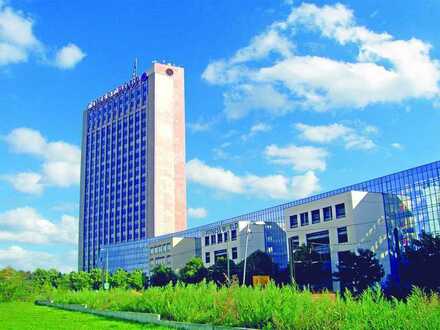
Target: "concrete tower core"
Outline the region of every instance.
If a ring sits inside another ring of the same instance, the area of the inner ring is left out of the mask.
[[[185,167],[185,117],[184,94],[184,69],[163,64],[155,63],[149,75],[149,94],[148,105],[149,111],[148,128],[149,154],[148,175],[154,179],[148,181],[148,187],[149,195],[155,197],[150,200],[148,218],[155,220],[148,222],[148,237],[161,235],[186,229],[187,222],[186,215],[186,190]]]
[[[184,82],[184,68],[169,65],[154,63],[150,71],[142,73],[139,77],[134,70],[132,79],[90,103],[84,112],[82,150],[78,265],[80,270],[89,270],[100,266],[103,249],[116,244],[139,241],[152,237],[186,229],[185,129]]]

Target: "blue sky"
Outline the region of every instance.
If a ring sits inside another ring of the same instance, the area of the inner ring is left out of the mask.
[[[79,191],[79,166],[82,112],[88,102],[129,78],[133,59],[137,56],[141,69],[148,69],[153,60],[171,62],[185,67],[186,83],[187,162],[189,225],[194,226],[222,219],[436,160],[440,157],[438,138],[440,118],[440,42],[437,29],[440,18],[440,3],[436,1],[401,1],[398,6],[387,1],[348,1],[339,3],[327,1],[130,1],[121,8],[120,2],[108,1],[106,6],[84,1],[0,1],[0,211],[0,267],[8,264],[25,269],[54,266],[66,271],[76,266],[76,238]]]

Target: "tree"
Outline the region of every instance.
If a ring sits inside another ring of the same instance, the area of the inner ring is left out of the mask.
[[[218,285],[223,285],[228,283],[228,273],[227,271],[228,265],[225,257],[221,257],[216,260],[214,264],[208,268],[208,279],[214,282]],[[237,266],[233,261],[229,259],[229,268],[231,277],[238,274],[238,270]]]
[[[70,287],[71,290],[79,291],[80,290],[90,289],[91,285],[90,274],[86,272],[82,271],[76,272],[73,271],[68,275]]]
[[[408,247],[406,247],[400,261],[397,276],[390,276],[387,281],[384,289],[386,294],[401,298],[406,297],[411,291],[414,286],[418,287],[428,293],[432,291],[440,292],[440,278],[437,273],[432,268],[440,264],[440,236],[435,236],[426,232],[422,232],[419,239],[413,239]]]
[[[57,270],[55,269],[44,270],[46,269],[37,268],[31,275],[32,281],[34,286],[40,289],[44,287],[49,289],[51,288],[55,288],[59,287],[59,284],[63,276],[64,275]]]
[[[17,271],[11,268],[12,267],[8,267],[0,270],[0,303],[3,302],[21,300],[27,300],[31,295],[33,290],[32,283],[29,273],[21,271]]]
[[[90,270],[90,274],[91,286],[93,290],[99,290],[102,286],[103,277],[103,273],[102,269],[98,268],[97,268]]]
[[[32,274],[31,276],[33,284],[34,285],[39,288],[43,287],[43,286],[51,284],[50,283],[49,274],[47,270],[39,268],[37,268]]]
[[[252,284],[252,277],[256,275],[266,275],[272,278],[276,277],[278,273],[278,269],[277,265],[273,263],[272,259],[267,253],[260,251],[262,250],[257,250],[247,257],[246,266],[246,270],[244,270],[244,261],[240,262],[237,266],[241,275],[240,277],[243,278],[243,271],[246,271],[246,284]]]
[[[60,273],[60,277],[57,280],[57,285],[56,287],[61,289],[68,290],[70,289],[70,283],[69,274]]]
[[[192,284],[201,282],[203,279],[207,278],[208,274],[208,270],[204,266],[203,262],[201,258],[196,257],[189,260],[186,264],[179,272],[179,276],[181,281],[185,283]]]
[[[128,274],[124,269],[120,268],[119,267],[111,276],[110,280],[110,284],[112,288],[127,288],[128,284]]]
[[[324,267],[322,256],[314,249],[312,245],[305,245],[303,244],[296,249],[291,260],[292,266],[291,266],[293,274],[292,275],[297,285],[301,287],[310,287],[311,289],[318,290],[328,286],[328,279],[331,279],[331,275]]]
[[[144,287],[144,275],[142,271],[143,270],[134,270],[128,274],[128,287],[132,289],[138,290],[142,290]]]
[[[152,269],[150,279],[150,284],[153,286],[165,286],[169,284],[170,283],[175,284],[177,280],[177,277],[173,270],[169,267],[167,267],[163,265],[159,265]]]
[[[358,249],[356,253],[350,252],[346,253],[337,266],[338,271],[334,273],[334,279],[340,282],[341,286],[341,290],[348,289],[353,295],[358,296],[365,290],[370,287],[372,287],[380,281],[384,275],[384,270],[376,256],[371,250],[365,249]]]

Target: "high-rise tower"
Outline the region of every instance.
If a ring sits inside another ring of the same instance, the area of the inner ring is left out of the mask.
[[[186,229],[185,139],[184,92],[184,68],[155,63],[150,71],[134,77],[128,82],[90,103],[84,113],[82,150],[78,264],[80,270],[89,270],[99,265],[98,256],[102,246],[137,240]]]

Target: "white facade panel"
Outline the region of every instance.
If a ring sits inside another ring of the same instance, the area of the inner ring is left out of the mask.
[[[328,245],[330,249],[332,273],[337,271],[338,257],[338,252],[349,251],[355,252],[359,248],[372,250],[383,266],[385,271],[385,277],[390,271],[390,262],[388,251],[385,220],[382,194],[356,191],[351,191],[287,209],[285,211],[285,217],[288,257],[290,262],[291,256],[290,241],[292,237],[298,237],[299,241],[299,245],[307,244],[307,235],[323,231],[328,231],[329,237],[329,241]],[[345,228],[347,229],[348,242],[339,242],[338,235],[338,228]],[[345,210],[345,216],[336,218],[336,206],[344,204]],[[324,208],[331,207],[333,219],[324,222]],[[312,211],[319,210],[320,217],[320,221],[316,223],[312,223]],[[296,228],[291,228],[290,217],[296,215],[298,218],[298,224]],[[301,224],[301,214],[307,213],[309,222],[306,226]],[[334,281],[333,286],[335,290],[339,288],[338,283]]]

